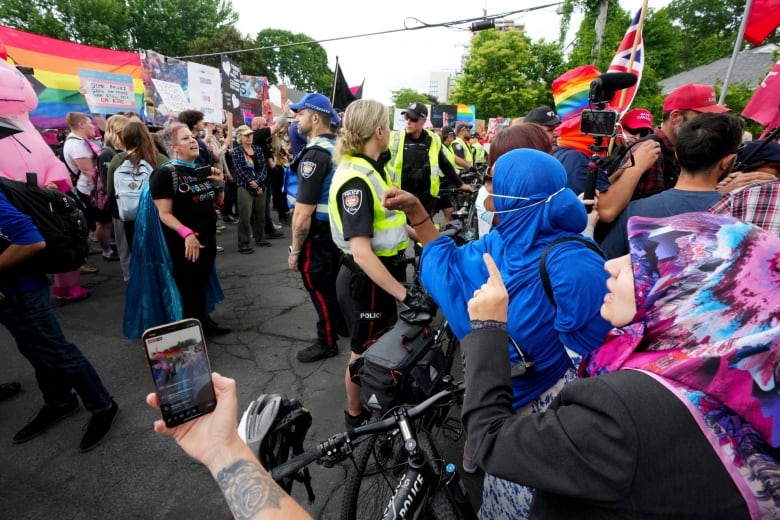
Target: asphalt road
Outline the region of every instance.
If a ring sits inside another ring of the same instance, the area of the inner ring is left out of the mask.
[[[86,454],[79,453],[78,444],[89,415],[83,408],[35,439],[16,446],[11,439],[43,403],[30,364],[20,355],[8,331],[0,326],[0,382],[20,381],[22,393],[0,404],[0,518],[77,520],[110,518],[117,519],[226,519],[232,517],[215,482],[203,467],[186,456],[171,439],[153,433],[152,424],[159,414],[145,405],[145,395],[154,389],[140,341],[122,339],[121,326],[125,304],[123,275],[117,262],[104,262],[99,255],[90,257],[100,273],[82,276],[82,284],[90,288],[93,296],[82,302],[53,302],[66,336],[88,356],[121,409],[112,430],[98,447]],[[313,443],[343,429],[344,371],[349,356],[347,340],[342,340],[339,356],[315,363],[300,364],[294,354],[315,340],[314,313],[298,274],[290,272],[286,265],[288,238],[273,240],[272,248],[257,248],[252,256],[237,253],[236,225],[230,224],[218,241],[227,250],[217,256],[217,269],[226,296],[214,315],[217,322],[233,327],[233,333],[207,341],[212,369],[237,380],[240,411],[261,393],[281,392],[301,399],[314,416],[307,440]],[[346,462],[331,469],[311,465],[316,501],[307,505],[303,486],[295,486],[292,493],[316,519],[338,519]],[[463,477],[474,503],[479,503],[481,475]],[[444,447],[445,454],[459,465],[459,444]]]

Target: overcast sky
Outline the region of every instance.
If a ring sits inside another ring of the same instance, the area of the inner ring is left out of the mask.
[[[552,3],[556,0],[475,0],[395,0],[383,1],[305,0],[285,1],[232,0],[234,8],[239,14],[238,28],[242,33],[254,35],[264,28],[284,29],[294,33],[304,33],[318,40],[430,25],[482,16],[486,8],[488,16]],[[471,34],[466,28],[470,24],[461,24],[459,29],[436,27],[320,43],[328,55],[329,67],[334,68],[337,55],[349,85],[359,85],[365,77],[364,97],[391,104],[391,91],[407,87],[426,94],[429,84],[429,73],[433,71],[457,71]],[[524,25],[527,33],[532,39],[558,40],[560,17],[556,12],[557,5],[530,12],[512,15],[507,18]],[[641,7],[641,0],[620,0],[623,7],[633,12]],[[658,8],[667,4],[669,0],[650,0],[650,7]],[[580,18],[572,20],[571,26],[576,29],[580,22]]]

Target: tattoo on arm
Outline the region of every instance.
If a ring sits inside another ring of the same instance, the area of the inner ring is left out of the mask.
[[[295,226],[294,231],[295,240],[298,247],[302,247],[307,238],[309,234],[310,229],[308,225],[304,226]]]
[[[240,459],[231,465],[219,471],[216,479],[226,499],[228,504],[236,519],[249,519],[258,513],[268,508],[281,509],[281,501],[286,495],[271,478],[267,473],[263,472],[257,463],[253,463],[245,459]]]

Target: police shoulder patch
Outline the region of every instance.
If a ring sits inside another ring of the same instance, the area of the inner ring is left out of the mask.
[[[342,197],[342,204],[344,209],[347,213],[351,215],[355,215],[361,206],[363,197],[362,190],[356,189],[350,189],[343,192]]]
[[[301,175],[305,180],[311,177],[315,171],[317,166],[315,162],[309,161],[302,161],[299,167]]]

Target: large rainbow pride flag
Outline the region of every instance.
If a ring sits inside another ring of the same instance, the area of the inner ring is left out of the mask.
[[[6,27],[0,25],[0,43],[4,44],[8,57],[8,61],[14,65],[33,68],[32,82],[38,95],[39,101],[38,108],[29,114],[33,124],[40,128],[66,128],[65,116],[69,111],[90,112],[84,96],[80,92],[79,69],[132,76],[133,82],[133,92],[137,109],[143,107],[144,89],[141,73],[140,57],[138,53],[111,50],[67,42]]]

